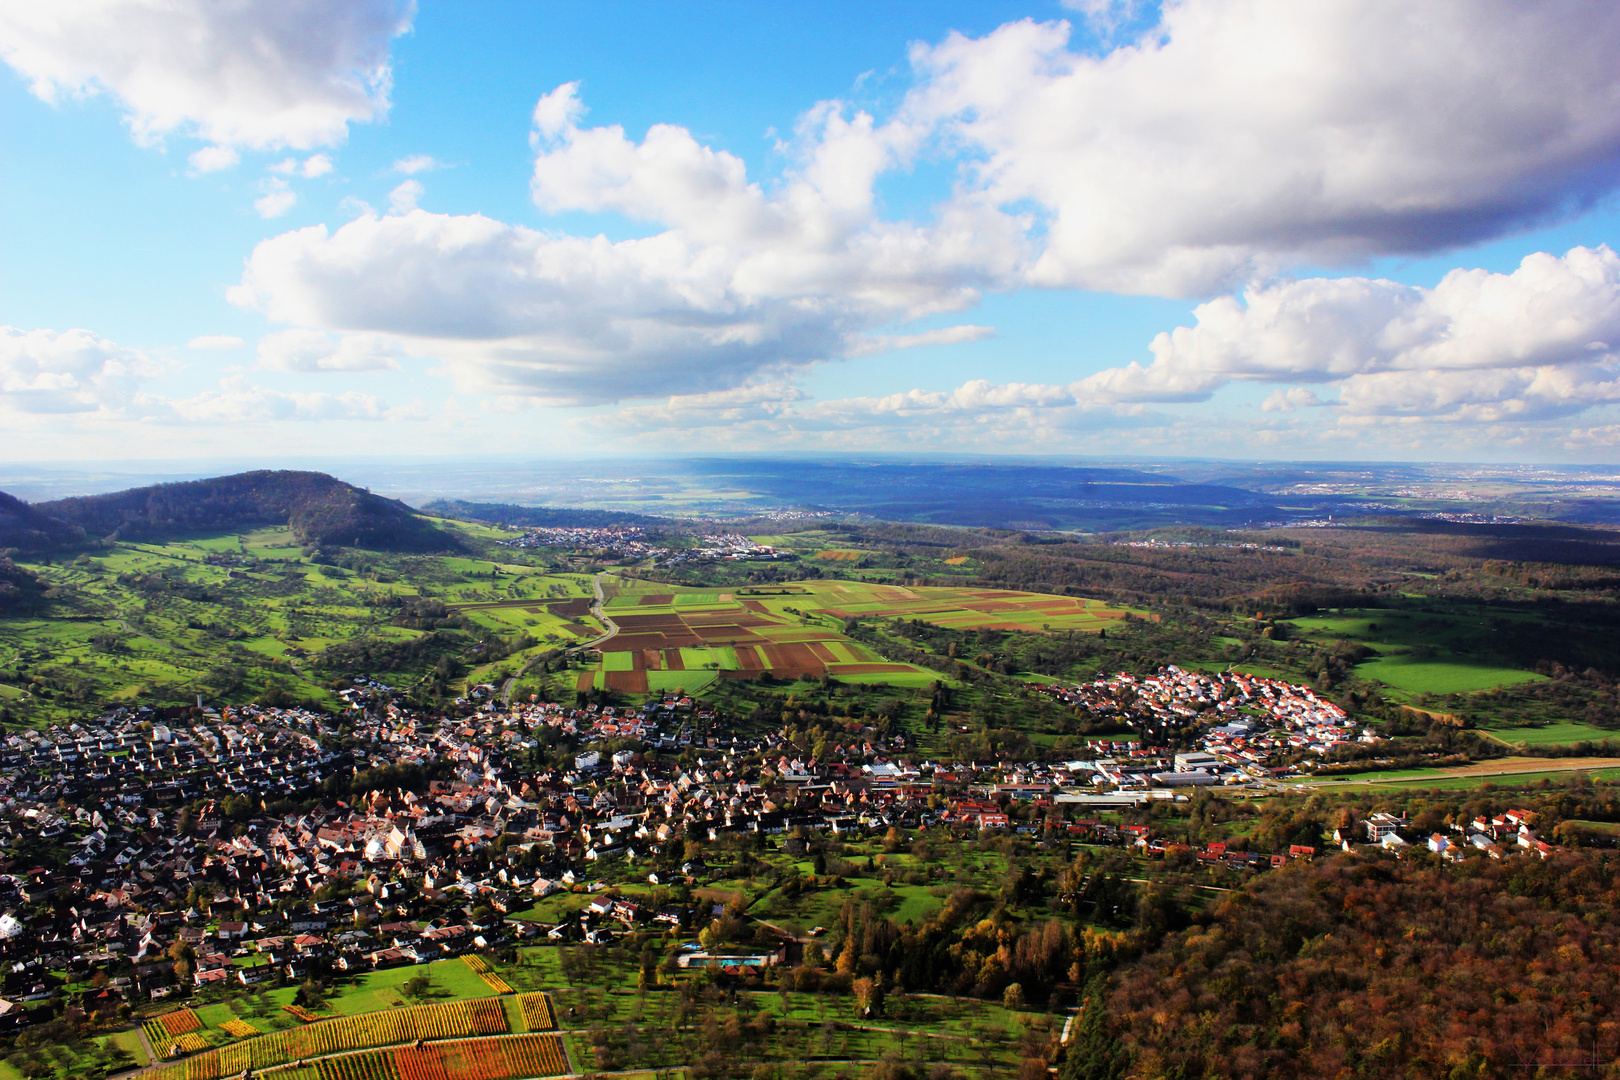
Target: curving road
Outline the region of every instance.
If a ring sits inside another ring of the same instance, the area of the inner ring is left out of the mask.
[[[618,634],[620,629],[616,622],[606,613],[604,605],[606,597],[602,585],[602,579],[608,575],[604,570],[593,577],[594,598],[589,613],[607,627],[606,632],[593,639],[570,646],[564,651],[570,653],[598,646]],[[511,695],[517,679],[527,672],[528,664],[516,674],[508,677],[501,687],[501,697],[504,705],[509,707],[511,703]]]
[[[596,639],[583,643],[577,647],[584,648],[595,647],[615,636],[619,631],[619,627],[605,611],[605,595],[602,585],[602,580],[608,573],[604,571],[597,574],[593,579],[595,598],[590,612],[607,627],[607,632]]]

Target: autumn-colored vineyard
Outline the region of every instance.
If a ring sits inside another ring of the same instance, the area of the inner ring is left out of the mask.
[[[391,1053],[387,1051],[367,1051],[362,1053],[322,1059],[315,1063],[317,1080],[399,1080],[399,1075],[395,1069]]]
[[[531,1032],[549,1030],[556,1027],[555,1015],[548,995],[542,992],[534,992],[521,995],[518,999],[526,1025]]]
[[[156,1019],[170,1035],[181,1035],[187,1032],[198,1030],[203,1027],[202,1021],[195,1012],[189,1009],[184,1009],[162,1015]]]
[[[505,1080],[562,1075],[569,1072],[560,1037],[553,1035],[523,1035],[510,1038],[489,1038],[443,1042],[384,1050],[372,1050],[315,1061],[316,1080]]]
[[[217,1080],[249,1070],[257,1071],[289,1061],[323,1056],[361,1048],[430,1039],[446,1039],[506,1032],[506,1012],[498,999],[481,999],[420,1006],[322,1021],[300,1028],[277,1032],[204,1053],[185,1062],[157,1070],[152,1080]]]
[[[308,1023],[317,1021],[323,1018],[321,1016],[295,1004],[284,1005],[282,1009],[300,1020]]]
[[[259,1029],[247,1022],[239,1019],[232,1019],[223,1022],[219,1025],[220,1029],[233,1036],[243,1038],[259,1034]]]
[[[184,1034],[171,1037],[169,1045],[165,1049],[164,1056],[176,1056],[208,1050],[211,1044],[202,1036],[194,1032],[189,1032]]]
[[[203,1028],[202,1020],[191,1009],[183,1009],[146,1021],[143,1025],[144,1031],[156,1054],[161,1057],[177,1056],[173,1051],[177,1046],[180,1053],[191,1052],[199,1047],[177,1038]],[[198,1037],[204,1049],[209,1045]]]
[[[155,1019],[143,1023],[144,1032],[155,1053],[161,1056],[167,1056],[172,1037]]]
[[[568,1071],[560,1037],[553,1035],[523,1035],[512,1038],[469,1040],[430,1044],[420,1047],[404,1047],[392,1051],[399,1080],[508,1080],[512,1078],[560,1075]]]

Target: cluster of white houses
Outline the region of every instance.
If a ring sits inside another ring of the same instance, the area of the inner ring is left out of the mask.
[[[1119,673],[1072,686],[1055,684],[1036,687],[1039,692],[1103,719],[1114,718],[1150,735],[1199,724],[1198,751],[1176,755],[1167,768],[1161,752],[1145,751],[1133,744],[1126,755],[1096,761],[1094,783],[1123,786],[1179,786],[1246,782],[1289,773],[1302,754],[1322,755],[1355,742],[1376,741],[1376,737],[1359,729],[1342,708],[1321,698],[1308,687],[1242,673],[1185,671],[1171,664],[1150,677]]]

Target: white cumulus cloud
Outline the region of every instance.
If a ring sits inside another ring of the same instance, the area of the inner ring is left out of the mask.
[[[232,349],[241,347],[244,343],[242,338],[232,335],[200,335],[190,339],[187,344],[188,348],[207,350],[213,350]]]
[[[188,163],[194,172],[201,174],[218,171],[233,167],[240,161],[238,152],[230,147],[210,146],[199,149],[188,156]]]
[[[1468,291],[1531,292],[1542,307],[1566,302],[1530,265],[1513,275],[1464,274],[1429,292],[1358,277],[1275,284],[1289,266],[1351,263],[1385,252],[1435,252],[1575,211],[1612,190],[1620,173],[1620,7],[1605,0],[1436,0],[1420,5],[1389,0],[1167,0],[1157,25],[1138,38],[1087,53],[1072,47],[1067,23],[1013,22],[977,39],[958,35],[912,49],[913,85],[886,118],[823,101],[799,118],[778,176],[752,176],[741,158],[667,122],[633,138],[616,124],[590,126],[575,82],[544,94],[533,109],[531,198],[542,211],[610,213],[656,225],[651,235],[615,242],[415,209],[421,193],[408,179],[391,196],[392,213],[287,233],[258,244],[232,299],[293,327],[388,336],[410,354],[440,358],[460,389],[574,404],[700,394],[782,382],[819,361],[984,336],[981,326],[906,332],[912,320],[969,310],[986,292],[1035,286],[1210,296],[1251,280],[1246,300],[1218,299],[1198,308],[1198,323],[1155,340],[1153,364],[1119,367],[1073,384],[1074,408],[1201,400],[1233,378],[1307,384],[1457,364],[1446,356],[1502,351],[1493,369],[1566,367],[1559,325]],[[876,192],[883,176],[939,156],[958,165],[954,186],[924,219],[888,220]],[[1074,0],[1095,27],[1135,30],[1151,5]],[[1341,411],[1375,407],[1374,385],[1342,386]],[[1547,273],[1575,284],[1587,257],[1572,252]],[[265,208],[285,212],[291,191],[265,191]],[[1554,392],[1545,380],[1511,384],[1531,396]],[[1603,357],[1588,351],[1584,361],[1597,386]]]
[[[272,176],[262,179],[259,186],[261,194],[254,202],[255,209],[262,218],[269,219],[284,215],[298,202],[298,195],[291,188],[287,181],[278,176]]]
[[[868,330],[970,305],[1017,263],[1023,249],[1006,216],[967,207],[950,210],[928,227],[880,222],[873,207],[871,179],[893,152],[868,118],[825,109],[811,120],[806,153],[782,191],[771,195],[749,180],[739,158],[702,146],[683,129],[659,126],[634,143],[617,127],[579,129],[582,110],[570,84],[544,97],[536,111],[535,200],[546,209],[609,209],[670,225],[656,235],[622,242],[545,233],[475,215],[450,216],[409,209],[420,188],[406,180],[393,215],[366,215],[332,232],[320,226],[274,237],[257,246],[232,300],[295,326],[393,335],[418,354],[442,357],[463,390],[525,395],[553,401],[592,402],[721,389],[852,352],[981,337],[982,328],[930,331],[917,338],[865,339]]]
[[[147,421],[207,426],[326,421],[373,421],[387,419],[391,412],[389,406],[376,396],[352,392],[337,394],[318,392],[284,392],[256,385],[238,376],[223,380],[219,389],[180,399],[149,397],[139,402],[140,418]]]
[[[1431,251],[1485,238],[1588,202],[1614,186],[1620,145],[1619,7],[1606,0],[1555,0],[1531,5],[1509,0],[1167,0],[1159,23],[1140,39],[1096,57],[1070,49],[1068,24],[1021,21],[974,40],[961,35],[912,51],[918,83],[900,111],[907,123],[943,133],[964,151],[962,199],[1042,207],[1043,251],[1029,273],[1035,283],[1174,295],[1203,295],[1300,259],[1334,263],[1379,253]],[[1088,0],[1081,7],[1100,16],[1135,6]]]
[[[22,413],[85,413],[123,408],[139,393],[142,383],[165,372],[165,365],[136,350],[122,347],[85,329],[57,332],[49,329],[27,330],[0,325],[0,407]]]
[[[1620,255],[1603,246],[1574,248],[1564,256],[1534,253],[1509,275],[1468,268],[1450,271],[1433,290],[1371,278],[1317,278],[1249,289],[1242,298],[1222,297],[1195,308],[1195,325],[1159,334],[1150,345],[1155,360],[1106,370],[1074,384],[1078,397],[1101,402],[1201,401],[1231,381],[1337,383],[1345,411],[1486,419],[1501,414],[1527,420],[1614,400],[1614,341],[1620,341]],[[1308,404],[1297,390],[1267,402],[1271,411]]]
[[[420,172],[434,170],[443,165],[430,155],[424,154],[415,154],[396,160],[391,167],[391,171],[407,175],[413,175]]]
[[[257,361],[260,368],[297,373],[377,371],[400,369],[398,359],[403,351],[398,344],[378,335],[356,334],[336,336],[315,330],[291,329],[265,335],[258,344]]]
[[[349,123],[376,120],[389,108],[389,40],[409,29],[415,8],[408,0],[14,0],[0,4],[0,56],[30,83],[31,91],[46,101],[105,92],[117,99],[137,140],[147,144],[170,134],[193,136],[222,148],[306,149],[343,143]]]
[[[1276,390],[1263,401],[1261,406],[1262,412],[1292,412],[1302,408],[1316,407],[1324,404],[1314,391],[1301,387]]]
[[[964,324],[905,335],[862,335],[853,340],[846,350],[846,355],[853,357],[902,349],[938,345],[956,344],[980,340],[994,336],[995,328],[987,326]]]
[[[425,193],[425,186],[416,180],[406,180],[395,187],[389,195],[390,210],[396,214],[406,213],[417,208],[418,202]]]

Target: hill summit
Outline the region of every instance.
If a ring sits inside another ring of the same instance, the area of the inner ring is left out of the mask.
[[[41,512],[35,507],[4,492],[0,492],[0,549],[11,548],[26,552],[49,550],[81,543],[86,539],[84,529]]]
[[[349,546],[398,551],[444,551],[461,547],[456,539],[417,515],[410,507],[318,472],[262,470],[214,478],[144,487],[108,494],[68,498],[29,506],[7,496],[9,503],[25,508],[27,522],[54,521],[64,539],[48,546],[62,546],[75,531],[83,538],[149,539],[222,530],[287,525],[300,543]],[[0,545],[24,547],[0,535]]]

